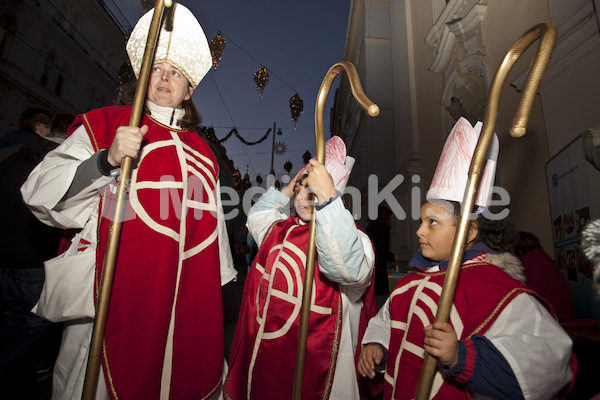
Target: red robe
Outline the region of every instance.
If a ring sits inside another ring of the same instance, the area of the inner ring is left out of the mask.
[[[144,114],[140,125],[149,125],[140,157],[135,161],[121,235],[106,326],[102,362],[109,393],[112,399],[157,399],[161,391],[169,393],[172,399],[203,398],[211,395],[220,385],[224,354],[224,338],[218,250],[216,184],[219,173],[216,159],[206,142],[194,132],[169,128]],[[95,151],[110,147],[117,127],[128,124],[131,106],[99,108],[78,117],[77,121],[84,124]],[[95,302],[105,252],[116,185],[109,185],[104,189],[98,226],[97,269],[95,288]]]
[[[417,389],[425,352],[423,348],[424,327],[434,322],[446,271],[422,272],[408,275],[401,280],[394,290],[389,304],[392,327],[389,349],[387,356],[385,385],[384,389],[385,399],[413,399]],[[449,322],[455,330],[460,340],[465,340],[476,334],[481,335],[486,332],[509,302],[520,293],[535,294],[532,290],[510,276],[494,265],[483,262],[476,262],[462,266],[455,293]],[[453,384],[452,380],[441,381],[442,375],[438,372],[434,381],[431,393],[434,399],[471,399],[465,386]],[[394,387],[390,382],[396,382]]]
[[[232,344],[229,373],[224,386],[225,399],[276,399],[289,400],[292,396],[303,285],[305,268],[309,225],[300,225],[296,217],[292,217],[274,224],[262,244],[247,277],[238,321]],[[341,321],[342,317],[341,296],[338,285],[326,279],[315,266],[312,303],[310,317],[302,395],[303,399],[328,398],[332,385],[339,342],[341,335]]]

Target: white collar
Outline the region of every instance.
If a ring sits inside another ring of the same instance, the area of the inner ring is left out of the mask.
[[[165,125],[176,128],[181,128],[177,123],[185,114],[185,110],[182,108],[178,108],[176,109],[169,107],[160,106],[154,103],[149,100],[146,100],[146,104],[153,118],[159,122]]]

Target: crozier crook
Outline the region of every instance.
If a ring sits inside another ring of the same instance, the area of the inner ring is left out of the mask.
[[[315,246],[316,225],[314,215],[314,205],[310,205],[310,211],[313,216],[310,221],[307,254],[303,285],[302,304],[300,319],[293,391],[293,400],[300,400],[302,396],[302,386],[304,371],[309,320],[316,253]],[[372,117],[379,115],[379,107],[365,96],[356,70],[352,63],[343,61],[333,65],[327,73],[318,92],[315,113],[316,158],[320,163],[325,164],[325,144],[324,135],[323,112],[328,93],[334,79],[343,69],[347,74],[353,95],[359,105]]]
[[[525,133],[526,127],[536,94],[544,73],[548,64],[556,42],[557,31],[553,25],[548,23],[541,23],[533,27],[520,37],[509,50],[495,74],[490,89],[482,130],[470,166],[461,215],[454,241],[436,315],[435,321],[447,322],[449,317],[462,260],[468,229],[470,212],[473,208],[485,164],[486,155],[492,139],[498,112],[498,106],[500,94],[507,75],[526,49],[536,40],[540,37],[540,43],[527,77],[515,118],[510,132],[512,137],[522,137]],[[416,394],[414,400],[424,400],[429,399],[434,377],[437,367],[437,359],[426,353]]]

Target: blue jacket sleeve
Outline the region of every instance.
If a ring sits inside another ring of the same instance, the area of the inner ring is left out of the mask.
[[[470,390],[495,399],[504,399],[509,400],[524,399],[520,386],[510,366],[504,357],[498,350],[486,337],[474,334],[471,339],[459,342],[459,351],[457,364],[448,370],[448,376],[463,384]]]

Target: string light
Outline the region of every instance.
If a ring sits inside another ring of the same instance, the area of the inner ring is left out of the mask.
[[[211,127],[199,127],[198,131],[204,134],[206,138],[212,142],[217,143],[222,143],[229,139],[234,133],[237,138],[245,144],[251,146],[259,144],[266,140],[272,130],[269,128],[265,134],[262,138],[256,141],[250,142],[243,138],[239,133],[236,128],[232,128],[230,132],[223,138],[219,139],[216,137],[214,129]]]

